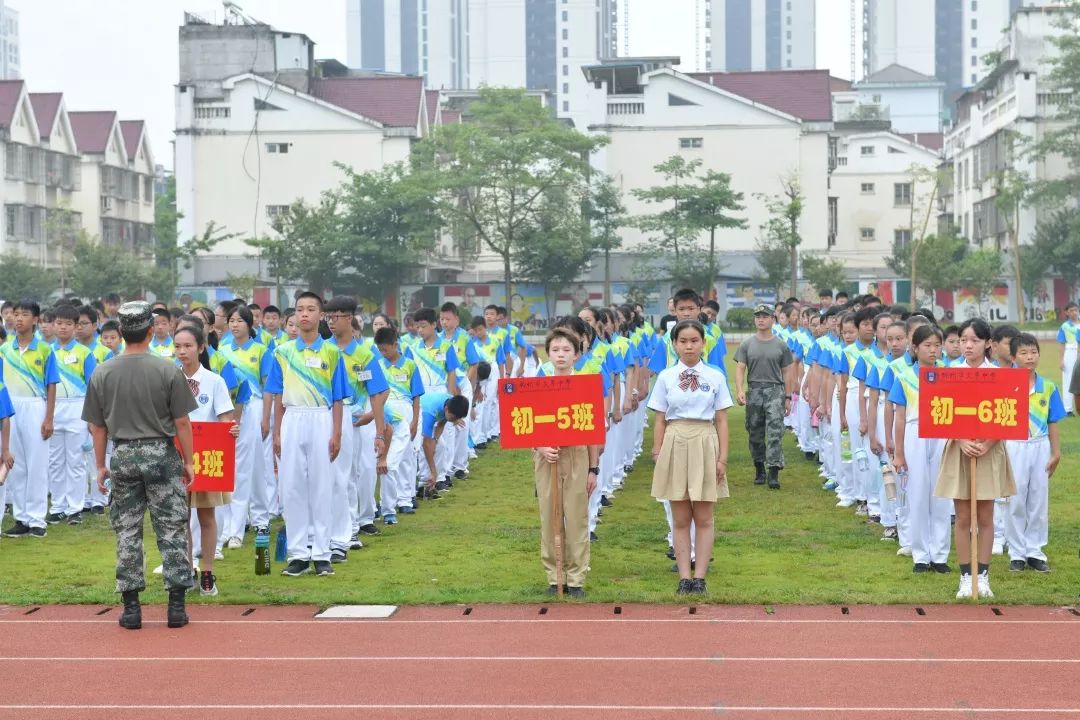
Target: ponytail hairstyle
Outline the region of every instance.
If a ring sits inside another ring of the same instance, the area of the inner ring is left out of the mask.
[[[178,328],[174,334],[174,338],[181,333],[187,333],[191,335],[200,349],[199,358],[200,363],[206,370],[211,370],[210,364],[210,360],[205,338],[202,330],[192,321],[191,323]]]
[[[595,311],[596,318],[601,327],[602,339],[606,342],[610,342],[611,337],[606,328],[607,323],[617,324],[615,321],[615,315],[607,308],[601,308]]]

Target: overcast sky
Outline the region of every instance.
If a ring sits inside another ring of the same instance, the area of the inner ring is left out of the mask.
[[[174,123],[174,87],[178,72],[178,28],[187,9],[214,21],[222,21],[222,5],[215,0],[3,0],[20,13],[22,75],[32,92],[64,91],[68,110],[118,110],[122,119],[146,119],[156,162],[173,167],[170,142]],[[346,59],[345,0],[236,0],[248,15],[282,30],[306,33],[316,44],[316,57]],[[636,0],[635,9],[643,15],[641,27],[651,27],[649,54],[693,55],[693,38],[684,38],[682,29],[693,25],[679,22],[680,11],[692,18],[691,0]],[[830,67],[835,75],[848,76],[847,21],[848,0],[818,0],[818,67]]]

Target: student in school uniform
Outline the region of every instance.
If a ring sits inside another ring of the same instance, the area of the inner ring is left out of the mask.
[[[480,360],[470,342],[470,335],[461,327],[457,306],[451,302],[446,302],[439,308],[440,339],[449,342],[454,349],[462,371],[466,375],[465,379],[470,387],[466,388],[466,382],[459,382],[459,388],[462,394],[467,395],[470,406],[474,403],[474,395],[477,385],[476,366]],[[467,475],[469,455],[469,437],[472,430],[471,413],[467,413],[463,425],[459,427],[452,425],[447,429],[448,441],[453,449],[451,468],[456,478],[459,472],[462,478]]]
[[[51,308],[42,310],[35,335],[38,340],[42,341],[51,346],[55,338],[55,333],[53,325],[55,317],[53,310]]]
[[[813,418],[817,420],[817,444],[820,466],[819,474],[824,481],[822,488],[828,491],[835,491],[838,486],[839,470],[834,448],[831,418],[832,411],[831,399],[827,387],[830,381],[836,348],[839,342],[838,329],[839,309],[830,307],[822,313],[819,328],[820,333],[805,360],[809,366],[803,392]]]
[[[511,369],[509,377],[523,377],[525,373],[526,363],[528,356],[528,347],[520,328],[510,322],[507,307],[500,306],[496,308],[496,327],[507,335],[506,350]]]
[[[674,521],[673,543],[680,579],[677,594],[702,594],[707,591],[705,579],[712,553],[714,538],[714,506],[717,499],[729,497],[727,480],[728,438],[727,409],[733,405],[724,374],[702,361],[706,337],[704,327],[694,319],[676,323],[671,335],[679,356],[679,362],[659,373],[648,405],[655,413],[656,423],[652,455],[656,463],[652,487],[652,497],[670,502]],[[690,534],[693,520],[696,556],[692,567]]]
[[[1062,374],[1062,387],[1067,387],[1071,379],[1078,355],[1078,339],[1080,339],[1080,306],[1075,302],[1068,302],[1064,309],[1067,318],[1060,327],[1057,334],[1057,342],[1062,345],[1062,356],[1060,366]]]
[[[438,324],[435,309],[421,308],[414,313],[414,328],[417,333],[417,339],[412,348],[413,358],[416,362],[425,393],[436,392],[445,392],[452,395],[463,394],[471,403],[472,385],[461,371],[462,367],[453,344],[448,340],[440,338],[437,333]],[[439,441],[452,459],[455,447],[455,429],[451,426]],[[414,443],[418,463],[423,463],[423,437],[417,434]],[[466,477],[464,469],[451,470],[454,479],[460,480]]]
[[[253,315],[247,307],[238,304],[231,311],[227,320],[231,336],[219,345],[218,351],[232,366],[240,382],[246,383],[250,396],[237,416],[238,433],[236,447],[236,480],[229,509],[227,522],[222,531],[230,550],[242,547],[245,528],[249,521],[258,534],[269,536],[270,516],[270,500],[267,487],[265,462],[272,406],[264,391],[273,360],[270,349],[254,337],[255,328]]]
[[[176,358],[198,405],[189,415],[189,420],[197,422],[234,422],[234,407],[224,380],[210,369],[205,340],[201,332],[191,325],[178,327],[173,337],[173,342]],[[218,509],[228,507],[231,502],[231,492],[199,491],[188,493],[188,502],[193,516],[189,528],[189,547],[195,548],[193,541],[198,528],[198,547],[211,548],[217,545],[219,533],[216,515]],[[198,581],[201,596],[217,596],[218,590],[214,568],[215,553],[206,552],[202,557]],[[234,423],[233,430],[234,437],[239,436],[239,429]]]
[[[927,324],[916,327],[911,338],[911,348],[915,361],[914,365],[904,364],[896,374],[889,397],[894,406],[895,467],[898,473],[907,472],[906,493],[914,573],[938,572],[948,574],[951,570],[947,563],[950,547],[949,529],[952,503],[934,491],[946,442],[939,439],[919,438],[918,432],[920,368],[936,368],[941,352],[942,333],[936,326]]]
[[[331,562],[331,528],[334,503],[345,504],[345,492],[339,499],[334,491],[335,481],[331,467],[341,448],[342,418],[342,401],[350,395],[345,366],[337,346],[322,339],[318,330],[323,308],[322,298],[311,292],[302,292],[296,303],[296,316],[299,332],[297,339],[282,345],[274,351],[274,362],[264,391],[275,397],[274,453],[280,458],[281,493],[288,536],[288,564],[282,574],[294,577],[309,573],[313,564],[315,574],[322,576],[335,574]]]
[[[1029,436],[1027,440],[1010,440],[1005,444],[1016,483],[1016,493],[1007,503],[1006,532],[1011,571],[1017,572],[1029,568],[1042,574],[1050,571],[1044,549],[1048,541],[1048,514],[1049,482],[1061,461],[1061,445],[1058,424],[1066,415],[1062,396],[1054,383],[1040,376],[1037,371],[1040,355],[1039,341],[1031,334],[1023,333],[1011,340],[1011,352],[1018,366],[1030,371],[1029,414]]]
[[[149,353],[168,360],[173,360],[175,356],[172,339],[170,335],[172,328],[172,321],[169,310],[159,308],[152,311],[153,317],[153,335],[150,342]]]
[[[100,340],[97,331],[99,316],[97,310],[88,304],[78,308],[79,318],[76,325],[75,336],[76,340],[90,351],[98,366],[115,356],[113,351]],[[84,446],[84,460],[87,470],[87,483],[88,487],[83,510],[95,514],[103,514],[108,501],[107,496],[100,492],[91,471],[94,469],[92,453],[92,446],[87,435],[87,442]],[[119,328],[116,335],[119,336]]]
[[[436,392],[424,394],[421,398],[421,415],[419,431],[423,438],[424,462],[419,474],[428,490],[435,489],[436,478],[444,477],[449,467],[450,459],[448,452],[438,452],[439,441],[446,427],[457,424],[459,428],[469,413],[469,401],[462,396]]]
[[[101,326],[99,337],[100,343],[106,347],[115,357],[123,352],[124,344],[118,321],[114,320],[107,320]]]
[[[60,382],[56,386],[56,403],[54,415],[54,432],[49,441],[49,471],[52,508],[45,521],[50,524],[65,522],[72,525],[80,524],[87,494],[87,470],[85,448],[90,438],[86,422],[82,420],[82,412],[88,384],[97,364],[91,351],[76,340],[75,333],[80,311],[71,305],[61,304],[54,309],[54,329],[56,336],[53,347]]]
[[[943,330],[944,337],[943,352],[944,357],[942,359],[945,367],[961,367],[965,362],[960,339],[960,327],[957,325],[950,325]]]
[[[883,471],[887,465],[891,472],[891,458],[885,450],[885,427],[884,410],[887,394],[881,386],[880,379],[888,365],[889,361],[906,350],[906,336],[902,324],[897,324],[894,331],[892,316],[886,311],[873,316],[875,342],[871,348],[871,353],[856,367],[855,374],[860,380],[860,391],[865,393],[866,443],[870,455],[873,484],[871,491],[871,498],[876,494],[878,499],[871,507],[871,520],[876,507],[879,521],[883,528],[881,541],[896,541],[899,537],[895,500],[888,499],[883,483]],[[893,344],[890,340],[890,331],[897,346],[894,353]]]
[[[476,395],[479,419],[477,426],[478,431],[474,437],[478,449],[484,448],[487,442],[495,438],[498,431],[496,417],[498,413],[497,394],[499,368],[504,368],[506,364],[505,339],[488,331],[488,327],[483,317],[475,317],[470,323],[470,329],[473,334],[472,344],[481,361],[488,363],[491,367],[491,373],[486,382],[479,386]]]
[[[15,524],[3,533],[7,537],[45,537],[49,485],[48,481],[49,441],[54,431],[54,416],[57,385],[60,380],[55,356],[50,346],[35,337],[35,326],[41,313],[37,302],[22,299],[13,305],[13,318],[15,333],[0,349],[0,358],[3,362],[3,379],[15,409],[11,437],[11,451],[16,461],[7,479],[8,495]]]
[[[0,480],[0,519],[6,506],[7,484],[7,478],[14,464],[14,458],[10,450],[11,419],[14,414],[14,409],[6,388],[3,383],[2,378],[3,363],[0,358],[0,462],[4,466],[0,471],[1,475]]]
[[[993,326],[990,343],[989,359],[994,366],[1004,368],[1010,368],[1014,366],[1014,359],[1011,353],[1011,341],[1020,334],[1019,328],[1009,324]],[[995,501],[994,518],[994,540],[992,548],[992,555],[1002,555],[1006,552],[1005,520],[1008,510],[1005,506],[1008,502],[1003,498]]]
[[[387,396],[387,386],[376,352],[371,344],[355,339],[352,330],[358,304],[353,297],[341,295],[332,299],[326,306],[325,318],[332,333],[333,341],[343,358],[349,394],[344,400],[345,428],[342,435],[349,434],[342,444],[343,451],[333,463],[335,498],[332,519],[331,546],[331,561],[346,562],[348,551],[362,548],[361,534],[370,536],[380,534],[374,525],[375,513],[376,466],[386,459],[388,448],[383,426],[385,418],[384,407]]]
[[[1000,441],[977,439],[965,440],[947,440],[935,489],[935,497],[953,499],[955,514],[954,533],[961,578],[956,598],[970,598],[975,591],[981,597],[993,597],[989,582],[989,566],[994,535],[989,531],[994,525],[995,500],[1016,495],[1016,486],[1004,444]],[[963,349],[966,369],[994,368],[987,358],[991,336],[990,326],[982,319],[970,319],[961,324],[961,345]],[[971,517],[970,504],[970,458],[975,458],[977,487],[976,506],[977,517]],[[970,568],[971,542],[970,532],[972,523],[976,523],[981,530],[978,535],[978,568]],[[973,588],[973,571],[978,574]]]
[[[266,332],[272,342],[276,344],[287,339],[282,326],[283,320],[281,311],[276,305],[267,305],[262,312],[262,327]]]
[[[843,377],[839,385],[839,405],[844,421],[843,425],[849,433],[853,458],[847,476],[851,484],[850,489],[856,501],[855,516],[864,517],[879,515],[880,510],[871,514],[869,501],[872,481],[869,459],[870,449],[867,440],[867,420],[863,394],[860,390],[860,379],[854,370],[861,360],[865,366],[874,343],[873,319],[877,312],[875,307],[865,307],[845,318],[845,332],[849,321],[854,332],[854,339],[843,347],[843,356],[837,372]],[[862,469],[858,458],[865,455],[866,469]],[[877,509],[876,497],[873,505]]]
[[[557,594],[557,575],[554,542],[555,529],[552,514],[552,479],[551,466],[555,464],[563,519],[563,555],[565,559],[566,592],[570,598],[585,598],[584,585],[590,562],[588,503],[596,488],[599,470],[597,446],[568,446],[564,447],[538,447],[533,452],[534,479],[541,521],[541,557],[548,583],[548,595]],[[582,351],[581,339],[568,329],[559,328],[551,330],[545,340],[545,349],[551,363],[551,378],[576,374],[574,366]]]
[[[383,328],[376,332],[375,343],[381,356],[380,362],[389,390],[387,402],[393,415],[402,417],[402,424],[407,427],[410,446],[391,476],[396,486],[396,502],[386,505],[385,500],[388,496],[384,493],[384,512],[403,514],[413,514],[416,489],[417,461],[414,445],[420,416],[420,398],[426,392],[415,361],[402,355],[396,330],[392,328]]]

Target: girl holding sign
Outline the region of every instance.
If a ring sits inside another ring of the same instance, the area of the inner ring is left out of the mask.
[[[935,491],[937,497],[953,499],[955,512],[954,536],[961,573],[959,588],[956,597],[960,599],[972,597],[973,587],[970,562],[962,562],[971,557],[971,524],[974,520],[978,525],[978,563],[977,592],[980,597],[994,597],[989,585],[988,572],[994,538],[994,500],[1015,495],[1016,487],[1004,444],[995,440],[949,440],[946,444]],[[966,369],[995,368],[988,358],[992,328],[984,321],[978,318],[966,320],[960,327],[960,340]],[[971,518],[969,485],[970,458],[976,458],[976,519]]]
[[[568,447],[539,447],[534,450],[534,477],[539,505],[541,524],[541,558],[549,584],[548,594],[553,595],[558,592],[556,563],[554,519],[552,509],[552,464],[556,464],[564,524],[563,539],[565,563],[566,591],[569,598],[585,598],[583,587],[588,570],[590,557],[589,518],[589,498],[596,489],[598,478],[599,446],[572,446]],[[582,352],[582,340],[567,328],[556,328],[549,332],[545,341],[545,349],[552,367],[550,376],[567,376],[576,374],[575,364]]]
[[[174,353],[199,407],[188,415],[192,422],[232,422],[234,418],[234,409],[227,386],[222,378],[210,370],[205,341],[201,333],[193,327],[181,327],[174,336]],[[201,532],[201,545],[203,549],[202,570],[199,579],[200,593],[204,596],[214,596],[218,594],[213,567],[215,555],[212,549],[216,547],[218,529],[215,514],[218,507],[228,507],[231,501],[231,493],[219,492],[194,492],[188,494],[189,505],[195,512]],[[189,524],[188,547],[192,546],[193,525]],[[232,429],[234,437],[238,430],[235,424]]]
[[[715,367],[702,362],[706,335],[704,326],[696,320],[682,320],[671,331],[671,343],[680,361],[659,373],[648,406],[655,414],[653,458],[656,463],[651,493],[656,499],[670,501],[673,518],[673,542],[680,579],[677,591],[679,595],[707,593],[705,578],[711,558],[714,539],[713,515],[716,499],[729,497],[727,481],[728,438],[727,409],[733,405],[725,376]],[[691,520],[695,526],[696,564],[691,568]]]

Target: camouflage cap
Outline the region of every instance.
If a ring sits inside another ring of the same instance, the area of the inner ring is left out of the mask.
[[[122,332],[136,332],[150,327],[152,323],[152,316],[150,303],[143,301],[133,301],[122,304],[118,311],[118,316]]]
[[[773,315],[774,311],[769,305],[762,303],[756,305],[754,309],[754,315]]]

